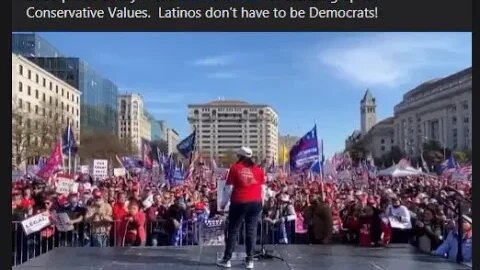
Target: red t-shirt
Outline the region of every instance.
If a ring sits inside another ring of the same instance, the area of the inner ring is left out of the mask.
[[[261,167],[254,165],[250,167],[245,166],[242,162],[237,162],[230,168],[227,180],[226,185],[233,185],[233,189],[231,197],[231,202],[236,203],[257,202],[261,202],[262,198],[262,186],[265,182],[264,173]]]

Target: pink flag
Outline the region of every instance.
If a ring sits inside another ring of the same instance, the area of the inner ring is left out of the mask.
[[[41,168],[37,174],[37,176],[46,180],[47,180],[62,166],[63,162],[62,146],[60,142],[57,142],[49,158],[42,168]]]

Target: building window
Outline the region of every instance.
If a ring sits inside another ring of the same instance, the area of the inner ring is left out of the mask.
[[[66,108],[67,112],[69,112],[70,108],[68,104],[67,103]]]
[[[37,88],[35,91],[35,95],[36,99],[39,99],[39,92]]]
[[[31,88],[29,85],[27,88],[27,93],[30,97],[31,93]]]
[[[39,76],[40,75],[36,74],[36,82],[38,85],[39,81]]]
[[[43,84],[42,82],[43,87],[46,87],[46,80],[47,79],[43,78]]]
[[[38,105],[35,105],[35,114],[39,114],[39,110]]]
[[[42,101],[45,102],[46,100],[46,94],[44,93],[42,93]]]
[[[78,117],[79,113],[79,110],[77,108],[76,110],[76,114]]]
[[[19,99],[19,100],[18,104],[20,109],[24,108],[23,107],[23,103],[22,99]]]
[[[58,107],[58,99],[55,99],[55,106]]]
[[[31,71],[32,70],[28,70],[28,77],[27,75],[28,79],[31,79],[31,74],[32,76]]]
[[[23,75],[23,66],[21,65],[19,65],[19,74],[22,75]]]
[[[49,90],[52,90],[53,89],[53,85],[51,81],[49,83]]]
[[[67,99],[70,99],[70,94],[68,90],[67,93]]]
[[[381,151],[385,151],[385,146],[381,146]]]
[[[30,112],[31,112],[31,106],[30,102],[26,102],[27,106],[27,111]]]
[[[455,125],[456,125],[457,121],[457,119],[454,115],[454,117],[452,117],[452,124]]]
[[[381,144],[384,144],[385,142],[385,140],[383,139],[381,139]]]
[[[468,117],[464,117],[464,123],[469,123],[469,118]]]
[[[64,107],[64,102],[61,102],[61,108],[63,111]]]
[[[46,109],[44,108],[42,109],[43,113],[42,113],[45,118],[46,114]]]
[[[79,97],[77,95],[76,102],[78,105],[79,103]]]
[[[19,82],[19,92],[23,92],[23,86],[22,82]]]
[[[64,89],[62,87],[61,91],[61,95],[63,98],[64,94]]]
[[[463,108],[464,110],[468,110],[469,106],[468,107],[468,102],[463,102]]]
[[[53,101],[52,96],[50,96],[49,99],[49,104],[52,105]]]

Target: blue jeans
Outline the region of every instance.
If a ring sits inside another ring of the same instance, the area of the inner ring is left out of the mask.
[[[108,234],[92,234],[91,238],[91,242],[93,247],[107,247],[108,245],[108,241],[109,237]]]
[[[224,255],[224,260],[230,260],[232,256],[242,222],[245,221],[246,232],[245,241],[245,246],[246,250],[247,260],[251,260],[253,257],[254,248],[256,241],[257,231],[257,227],[259,219],[261,215],[262,210],[262,206],[261,202],[250,202],[248,203],[232,203],[230,206],[228,220],[228,226],[226,240],[226,245]]]

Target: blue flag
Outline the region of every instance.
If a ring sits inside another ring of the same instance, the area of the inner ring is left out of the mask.
[[[71,128],[71,124],[69,123],[62,137],[62,150],[63,154],[67,155],[70,154],[68,153],[76,155],[78,149],[74,136],[73,129]]]
[[[310,169],[315,162],[319,161],[319,151],[317,135],[316,129],[316,125],[309,132],[302,137],[300,139],[292,148],[289,153],[290,159],[290,167],[292,171],[302,171]]]
[[[194,149],[195,148],[195,144],[196,130],[186,138],[184,139],[176,146],[179,152],[186,158],[188,158],[190,154]]]

